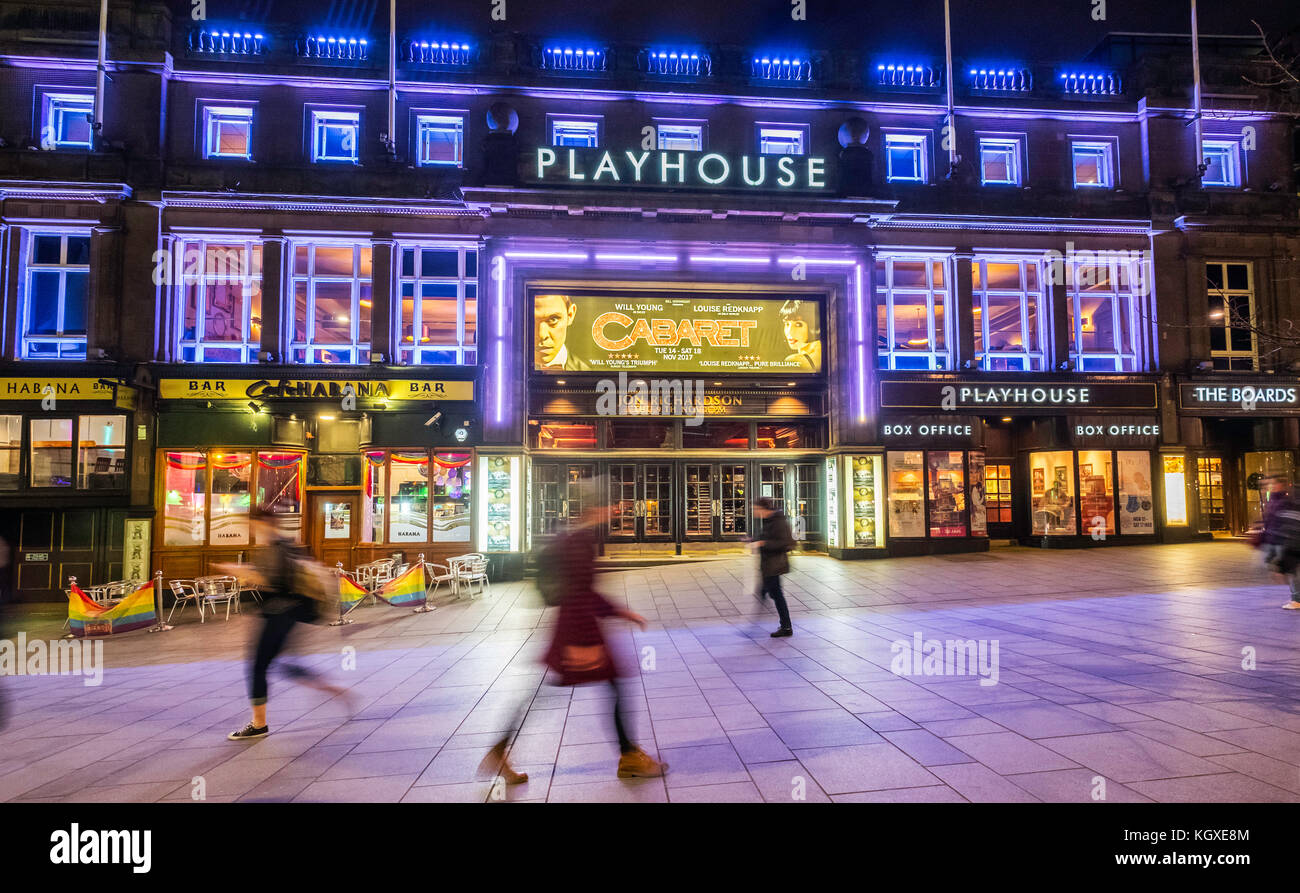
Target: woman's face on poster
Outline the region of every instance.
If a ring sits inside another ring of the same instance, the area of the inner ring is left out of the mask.
[[[806,321],[797,317],[792,317],[784,320],[784,334],[790,348],[797,351],[808,345],[810,332]]]

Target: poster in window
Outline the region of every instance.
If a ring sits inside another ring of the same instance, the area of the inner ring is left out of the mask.
[[[433,510],[433,541],[438,542],[470,542],[470,523],[471,489],[470,479],[471,455],[467,453],[436,453],[433,458],[432,472]]]
[[[326,502],[323,507],[324,521],[324,539],[339,539],[348,540],[351,536],[351,504],[347,502]]]
[[[1126,534],[1155,534],[1153,489],[1150,471],[1150,454],[1145,451],[1120,451],[1116,454],[1119,465],[1119,490],[1120,532]]]
[[[895,537],[925,537],[924,456],[923,451],[890,451],[888,455],[888,509],[890,534]]]
[[[929,534],[934,537],[967,536],[967,512],[964,463],[964,453],[960,451],[936,451],[928,453],[930,511]]]
[[[968,461],[969,471],[970,527],[971,536],[987,536],[986,486],[985,481],[985,457],[983,452],[970,452]]]

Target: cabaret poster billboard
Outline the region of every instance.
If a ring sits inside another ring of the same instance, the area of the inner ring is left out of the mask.
[[[820,297],[807,295],[769,296],[702,294],[639,294],[621,295],[593,292],[540,290],[533,293],[533,369],[543,372],[584,372],[729,373],[798,375],[821,373],[823,361],[823,309]]]

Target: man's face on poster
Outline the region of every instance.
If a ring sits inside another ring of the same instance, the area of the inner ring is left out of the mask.
[[[573,323],[577,310],[576,305],[566,302],[562,295],[539,295],[535,300],[534,312],[535,332],[534,336],[536,365],[545,366],[554,362],[565,344],[568,327]]]

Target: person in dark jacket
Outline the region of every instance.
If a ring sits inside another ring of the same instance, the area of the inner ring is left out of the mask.
[[[763,496],[754,502],[755,515],[763,522],[761,538],[756,544],[759,553],[760,595],[771,597],[778,611],[780,627],[770,635],[774,638],[790,637],[793,633],[788,607],[782,591],[781,576],[790,572],[788,553],[795,547],[795,540],[789,523],[785,515],[776,508],[773,501]]]
[[[622,618],[646,629],[646,618],[629,610],[617,607],[594,589],[595,563],[598,530],[608,519],[608,507],[595,500],[584,500],[587,506],[578,527],[561,535],[557,540],[558,556],[553,566],[562,569],[561,594],[553,640],[542,661],[559,676],[559,684],[565,686],[589,683],[608,683],[613,691],[613,719],[621,754],[617,769],[618,778],[657,777],[663,775],[668,765],[652,758],[633,742],[628,731],[617,679],[623,674],[605,640],[600,621],[607,617]],[[508,762],[507,749],[513,729],[520,727],[528,708],[525,704],[512,728],[489,752],[480,767],[480,772],[501,777],[509,785],[528,781],[527,773],[516,773]],[[607,492],[607,488],[592,486],[592,493]]]
[[[1291,491],[1289,479],[1282,476],[1275,476],[1269,479],[1269,498],[1263,509],[1263,526],[1260,543],[1264,550],[1266,563],[1277,573],[1287,578],[1291,592],[1291,600],[1282,607],[1288,610],[1300,610],[1300,574],[1296,573],[1300,565],[1300,502],[1296,501]]]

